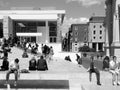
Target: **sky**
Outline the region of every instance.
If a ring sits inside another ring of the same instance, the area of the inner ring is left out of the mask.
[[[37,9],[40,8],[50,8],[58,10],[65,10],[66,12],[64,23],[64,29],[67,29],[71,24],[72,23],[86,22],[92,15],[101,16],[105,16],[105,0],[0,0],[0,10],[7,10],[11,8],[12,7],[33,7]]]

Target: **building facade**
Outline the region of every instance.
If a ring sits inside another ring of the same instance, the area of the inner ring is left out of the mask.
[[[21,40],[26,39],[28,41],[34,41],[38,43],[57,43],[61,42],[61,32],[60,28],[62,23],[64,19],[65,11],[63,10],[1,10],[0,13],[0,27],[1,33],[2,31],[1,38],[3,35],[6,39],[7,38],[10,36],[15,37],[15,36],[19,37],[20,41],[23,41]]]
[[[88,41],[88,24],[87,23],[85,24],[72,24],[70,30],[71,35],[70,42],[70,48],[72,52],[78,52],[79,51],[79,47],[80,47],[87,43]]]
[[[95,51],[104,51],[105,37],[105,29],[103,25],[105,17],[95,16],[94,16],[90,18],[89,21],[89,29],[88,27],[89,37],[88,41],[89,43],[89,47],[95,49]]]
[[[49,46],[53,46],[54,48],[54,50],[61,51],[61,33],[62,32],[61,28],[64,18],[65,14],[65,10],[36,10],[32,9],[28,10],[22,8],[22,10],[16,10],[15,8],[11,10],[0,10],[0,38],[4,37],[7,38],[10,36],[12,36],[12,38],[18,37],[20,42],[21,42],[25,39],[30,42],[37,42],[39,44],[47,44]]]

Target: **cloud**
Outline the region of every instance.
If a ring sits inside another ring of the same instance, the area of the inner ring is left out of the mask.
[[[66,32],[67,33],[71,25],[71,24],[75,24],[86,23],[90,20],[89,19],[85,17],[75,18],[71,18],[73,17],[69,18],[65,17],[62,27],[62,34],[64,37]]]
[[[6,7],[10,4],[8,2],[0,1],[0,8],[2,7]]]
[[[106,0],[66,0],[67,3],[73,2],[77,2],[83,5],[84,6],[88,6],[86,7],[93,5],[97,5],[95,4],[99,5]]]

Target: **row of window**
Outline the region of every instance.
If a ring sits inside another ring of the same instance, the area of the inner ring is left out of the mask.
[[[34,37],[19,37],[19,41],[20,39],[21,41],[25,39],[28,41],[32,42],[36,42],[36,37],[32,36]],[[50,43],[55,43],[57,40],[57,38],[55,37],[50,37],[49,39]]]
[[[93,34],[96,34],[96,31],[94,29]],[[101,29],[99,33],[102,34],[102,30]]]
[[[93,28],[96,28],[96,25],[94,25]],[[101,28],[102,28],[102,25],[98,26]]]
[[[78,42],[78,38],[76,36],[75,41],[76,42]],[[87,37],[84,37],[84,41],[87,41]]]
[[[102,39],[102,36],[100,36],[99,39]],[[94,39],[96,39],[95,35],[93,38]]]

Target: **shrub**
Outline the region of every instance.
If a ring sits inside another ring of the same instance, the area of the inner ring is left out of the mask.
[[[82,52],[89,52],[90,50],[89,46],[84,45],[84,46],[79,48],[79,51]]]
[[[90,52],[95,52],[96,50],[94,48],[90,48]]]

